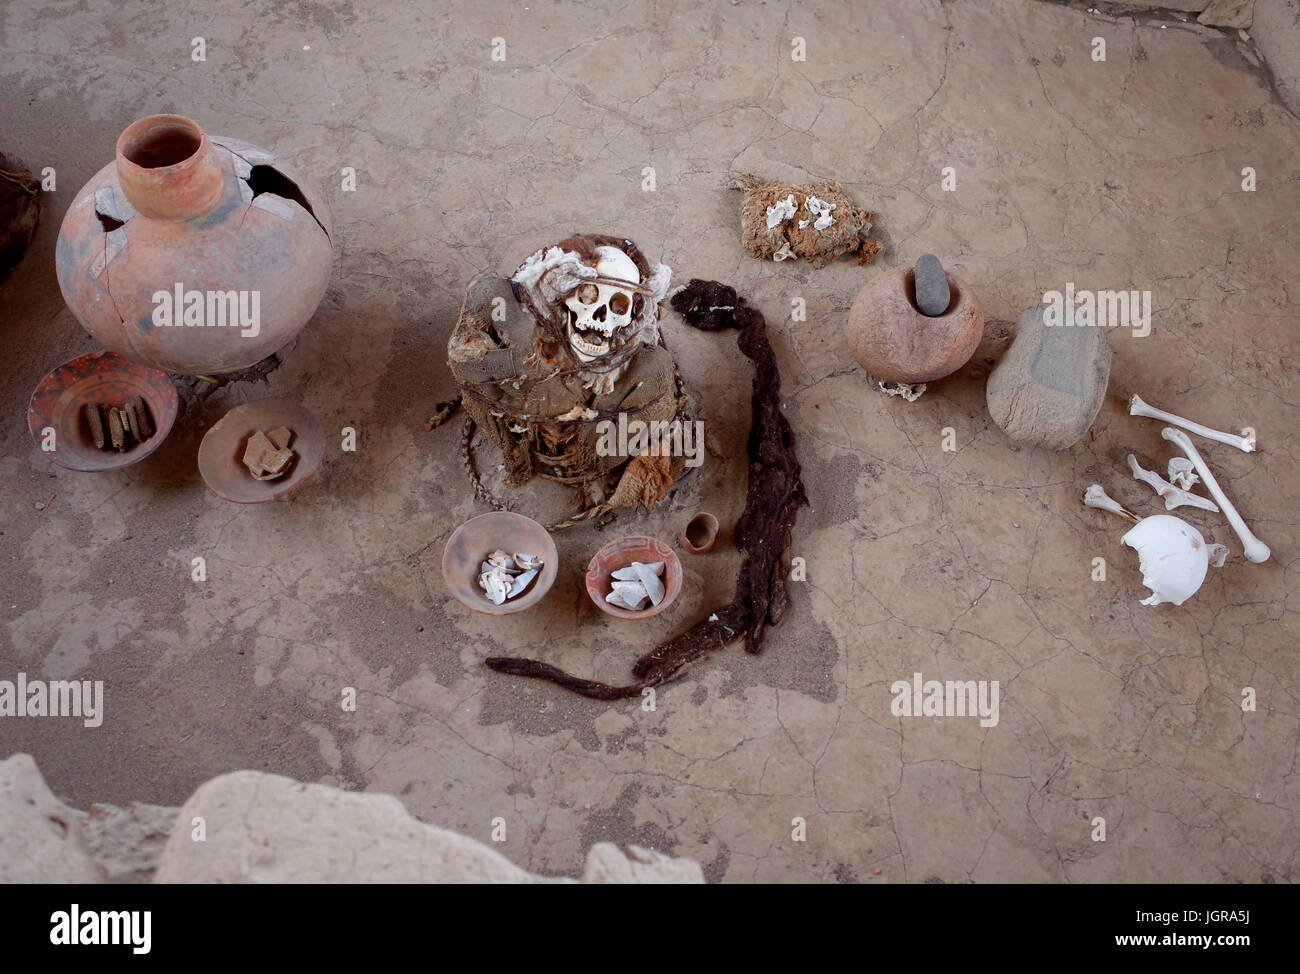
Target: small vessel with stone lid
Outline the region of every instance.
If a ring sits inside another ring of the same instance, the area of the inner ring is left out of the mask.
[[[914,267],[898,267],[879,274],[860,290],[849,311],[849,342],[856,360],[875,380],[887,383],[917,384],[936,381],[960,369],[974,353],[983,335],[984,318],[973,293],[960,279],[947,272],[934,255],[924,255]]]

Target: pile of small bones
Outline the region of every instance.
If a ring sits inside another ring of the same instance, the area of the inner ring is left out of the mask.
[[[1268,545],[1255,536],[1225,494],[1185,430],[1248,453],[1256,451],[1254,435],[1249,430],[1240,435],[1221,432],[1147,404],[1136,394],[1130,398],[1129,414],[1173,424],[1161,430],[1162,438],[1176,445],[1185,455],[1168,460],[1168,481],[1155,472],[1144,469],[1132,453],[1126,458],[1134,480],[1148,484],[1164,504],[1166,511],[1185,505],[1217,513],[1221,512],[1242,543],[1244,557],[1252,563],[1262,563],[1272,557]],[[1222,544],[1207,544],[1199,529],[1178,517],[1164,513],[1141,518],[1111,498],[1099,484],[1089,485],[1083,496],[1084,505],[1113,513],[1136,524],[1120,539],[1138,552],[1143,583],[1152,593],[1142,605],[1181,604],[1199,589],[1210,566],[1222,568],[1229,550]],[[1193,486],[1202,481],[1212,500],[1191,492]]]
[[[635,611],[642,609],[648,599],[656,607],[665,598],[665,587],[659,576],[664,574],[665,562],[644,563],[635,561],[630,565],[611,572],[611,590],[605,599],[610,605]]]
[[[481,565],[479,583],[490,601],[499,605],[522,594],[541,571],[544,562],[535,554],[517,553],[512,555],[502,550],[496,550],[487,556]]]

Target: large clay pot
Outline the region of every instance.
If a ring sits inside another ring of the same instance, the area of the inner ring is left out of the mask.
[[[928,317],[916,308],[914,270],[909,267],[900,267],[880,273],[863,287],[853,302],[849,312],[849,338],[856,359],[869,374],[880,381],[912,384],[936,381],[960,369],[974,353],[982,338],[984,319],[972,291],[953,274],[946,274],[950,293],[950,302],[945,314]]]
[[[104,346],[128,358],[178,373],[216,374],[248,367],[283,347],[306,325],[325,293],[332,257],[328,208],[323,199],[295,180],[268,152],[250,144],[205,133],[194,121],[177,115],[155,115],[133,122],[117,140],[115,161],[102,169],[78,192],[63,221],[56,249],[57,275],[65,300],[83,327]]]

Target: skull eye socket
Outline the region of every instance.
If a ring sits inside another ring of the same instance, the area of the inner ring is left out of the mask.
[[[617,292],[611,296],[609,303],[609,307],[612,312],[620,316],[627,314],[631,303],[629,296],[622,292]]]
[[[595,284],[587,283],[580,286],[577,290],[575,295],[578,301],[584,304],[592,304],[599,298],[599,289]]]

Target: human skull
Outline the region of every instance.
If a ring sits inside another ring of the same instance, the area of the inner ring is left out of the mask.
[[[584,281],[564,300],[568,311],[568,338],[573,351],[581,362],[591,362],[607,355],[622,345],[631,337],[626,331],[632,320],[637,297],[634,287],[642,283],[637,265],[623,250],[612,246],[600,246],[597,250],[598,258],[595,268],[601,278],[628,282],[629,288],[595,281]]]
[[[1175,516],[1162,514],[1144,518],[1123,536],[1122,541],[1136,550],[1139,556],[1143,583],[1153,594],[1139,603],[1152,606],[1166,603],[1180,605],[1193,595],[1203,583],[1210,565],[1221,566],[1228,551],[1223,545],[1208,545],[1197,528]]]

